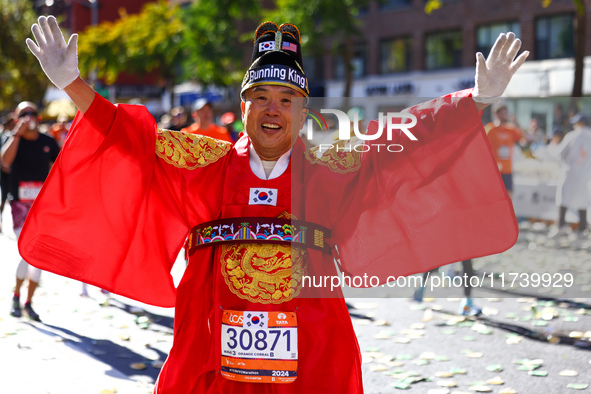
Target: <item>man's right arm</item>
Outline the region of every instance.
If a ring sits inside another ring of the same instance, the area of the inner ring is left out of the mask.
[[[86,112],[94,99],[96,92],[81,79],[79,75],[77,53],[77,34],[73,34],[70,38],[67,44],[54,16],[47,17],[41,16],[36,24],[32,25],[32,32],[36,41],[27,38],[26,44],[31,51],[38,59],[45,73],[54,85],[63,90],[67,93],[74,103],[82,113]]]
[[[71,83],[71,84],[64,88],[64,90],[68,95],[74,104],[76,105],[80,112],[84,114],[88,109],[92,103],[95,97],[96,93],[82,78],[78,77],[78,78]]]

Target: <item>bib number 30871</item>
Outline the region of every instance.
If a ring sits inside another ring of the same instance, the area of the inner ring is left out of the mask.
[[[221,346],[222,353],[221,362],[221,374],[227,379],[244,382],[273,383],[292,383],[297,377],[298,346],[297,341],[297,320],[295,312],[275,312],[241,311],[224,310],[222,317]]]

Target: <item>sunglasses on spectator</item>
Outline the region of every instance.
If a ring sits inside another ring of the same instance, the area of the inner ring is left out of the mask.
[[[29,116],[36,117],[38,115],[37,112],[33,111],[24,111],[26,112],[21,112],[18,116],[19,119],[25,117],[25,116]]]

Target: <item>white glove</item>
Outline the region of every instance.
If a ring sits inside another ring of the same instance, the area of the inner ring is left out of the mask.
[[[500,34],[492,48],[487,60],[479,51],[476,55],[477,60],[475,80],[475,87],[472,95],[475,101],[486,103],[490,103],[495,101],[503,94],[513,75],[524,62],[529,55],[529,51],[523,52],[518,58],[513,60],[521,47],[521,41],[515,37],[514,33],[510,32],[506,34]]]
[[[31,52],[36,56],[39,61],[44,72],[54,85],[61,89],[63,89],[72,83],[79,76],[77,52],[77,33],[71,36],[67,45],[63,35],[54,16],[40,16],[38,20],[38,24],[33,24],[32,29],[33,34],[37,43],[27,37],[26,43]]]

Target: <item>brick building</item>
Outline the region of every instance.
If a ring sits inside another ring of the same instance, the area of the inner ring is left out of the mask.
[[[523,47],[532,53],[506,91],[507,96],[524,98],[555,97],[553,103],[566,101],[572,90],[574,70],[574,5],[572,0],[553,0],[549,7],[544,8],[539,0],[508,1],[504,0],[444,0],[441,8],[427,15],[424,10],[425,0],[385,0],[380,3],[373,0],[359,17],[361,34],[355,42],[354,59],[355,69],[351,96],[361,98],[351,103],[365,107],[368,117],[375,117],[379,111],[402,108],[415,102],[411,97],[430,98],[448,92],[473,86],[475,54],[479,50],[486,55],[500,32],[513,31],[523,40]],[[344,90],[344,65],[343,58],[327,54],[319,61],[321,72],[311,76],[317,81],[322,81],[327,97],[341,97]],[[534,113],[538,115],[548,113],[548,105],[520,99],[521,109],[518,114],[525,120]],[[591,38],[587,38],[585,47],[585,73],[583,91],[585,95],[591,94]],[[586,26],[591,23],[591,4],[587,1]],[[551,122],[551,114],[543,122]],[[335,100],[333,105],[338,105],[340,100]]]

